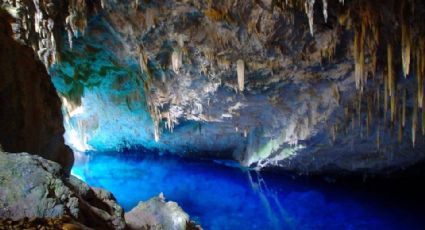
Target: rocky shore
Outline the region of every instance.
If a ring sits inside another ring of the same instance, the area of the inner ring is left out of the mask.
[[[25,228],[48,229],[135,229],[200,229],[194,223],[190,222],[189,215],[180,208],[177,203],[168,201],[161,195],[146,202],[140,202],[138,206],[125,215],[122,207],[118,205],[113,195],[108,191],[98,188],[92,188],[84,182],[73,176],[64,176],[63,169],[59,164],[38,156],[22,153],[15,154],[0,152],[0,229],[21,229]]]

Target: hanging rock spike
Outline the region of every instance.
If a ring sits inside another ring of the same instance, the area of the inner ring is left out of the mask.
[[[403,72],[406,79],[410,72],[411,50],[411,41],[410,28],[408,24],[403,23],[401,27],[402,33],[402,56],[402,60]]]
[[[326,23],[327,23],[328,15],[328,10],[327,12],[328,5],[327,0],[324,0],[322,1],[323,5],[323,14],[325,22]]]
[[[314,33],[314,8],[315,0],[306,0],[305,3],[305,12],[308,18],[309,25],[310,31],[310,33],[313,37]]]
[[[238,88],[240,92],[243,92],[244,90],[245,71],[245,65],[243,60],[239,59],[236,64],[237,66],[237,74]]]

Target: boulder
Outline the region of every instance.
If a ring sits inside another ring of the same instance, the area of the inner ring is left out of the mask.
[[[126,223],[128,228],[134,230],[139,230],[150,229],[161,230],[165,229],[170,230],[198,229],[201,227],[195,226],[193,222],[190,222],[189,215],[183,211],[183,209],[175,202],[169,201],[165,201],[165,198],[161,192],[158,197],[154,197],[149,200],[145,202],[141,202],[134,208],[130,211],[125,214]]]
[[[97,229],[124,229],[125,225],[123,209],[117,204],[115,199],[112,194],[104,190],[90,188],[87,184],[75,177],[71,176],[64,176],[62,167],[58,164],[52,161],[44,159],[41,157],[24,153],[13,154],[0,152],[0,219],[10,219],[14,221],[20,220],[26,218],[54,218],[68,216],[72,219],[89,227]]]

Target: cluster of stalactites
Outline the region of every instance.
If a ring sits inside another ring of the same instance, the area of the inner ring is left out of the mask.
[[[371,3],[354,10],[350,8],[347,21],[346,15],[342,15],[342,20],[338,20],[347,28],[354,30],[353,54],[355,67],[355,81],[358,95],[351,106],[345,108],[346,113],[345,124],[350,124],[353,131],[360,131],[360,138],[370,138],[375,134],[377,148],[380,152],[382,139],[392,138],[397,139],[399,146],[407,138],[413,147],[417,146],[418,140],[418,130],[425,137],[425,111],[424,90],[425,60],[425,38],[420,24],[414,23],[418,21],[413,11],[408,14],[403,10],[400,18],[395,16],[395,20],[400,20],[399,26],[394,26],[394,23],[383,22],[381,13],[371,10],[376,6]],[[348,134],[347,125],[335,124],[329,134],[334,138],[340,130],[340,127],[345,127],[345,134]],[[378,70],[377,66],[378,50],[379,46],[382,53],[387,55],[379,62],[385,64]],[[389,31],[398,33],[400,37],[385,37],[380,35],[380,31]],[[400,9],[413,9],[407,6],[408,2],[400,3]],[[369,76],[374,76],[369,87],[365,87]],[[402,70],[403,76],[398,77],[398,69]],[[396,137],[392,136],[395,129],[398,133]],[[405,82],[400,78],[412,78]]]
[[[74,37],[78,37],[80,34],[84,34],[84,32],[87,26],[87,7],[86,0],[71,0],[69,1],[68,10],[68,15],[65,22],[66,24],[66,28],[68,35],[69,44],[72,49],[73,43],[73,39]]]
[[[160,128],[161,114],[159,109],[156,105],[152,103],[152,100],[150,96],[150,90],[151,92],[153,78],[152,77],[152,71],[149,69],[148,64],[148,57],[144,49],[143,45],[139,45],[138,49],[139,57],[139,64],[141,73],[145,76],[144,78],[140,78],[138,82],[143,82],[143,86],[147,101],[148,105],[148,110],[150,115],[153,122],[154,135],[154,139],[157,143],[158,142],[160,138],[161,129]]]
[[[55,1],[46,3],[45,1],[37,0],[32,1],[24,0],[5,0],[0,2],[1,5],[13,11],[18,22],[16,27],[15,36],[33,48],[37,53],[41,61],[48,67],[57,62],[59,54],[59,44],[61,31],[58,25],[64,23],[68,34],[70,46],[72,47],[72,39],[81,33],[83,33],[87,25],[87,7],[86,0],[72,0],[68,1],[68,16],[66,17],[64,22],[57,20],[63,20],[63,18],[56,16],[61,13],[63,4]]]
[[[0,5],[9,11],[13,17],[15,17],[16,21],[13,26],[15,38],[25,43],[32,48],[38,55],[41,61],[48,67],[57,61],[57,43],[58,39],[56,37],[57,33],[54,18],[54,12],[57,7],[55,4],[49,4],[49,9],[44,9],[47,7],[38,1],[33,2],[22,0],[6,0],[0,1]]]
[[[368,50],[371,57],[370,65],[370,69],[373,75],[376,71],[377,59],[377,52],[379,44],[380,44],[379,29],[376,22],[376,18],[374,16],[370,11],[366,10],[361,10],[359,14],[361,16],[360,21],[358,25],[354,27],[354,31],[353,54],[355,62],[355,76],[356,88],[361,92],[363,92],[364,87],[367,82],[368,72],[366,66],[366,55]]]
[[[304,4],[305,12],[308,18],[309,27],[311,35],[314,35],[314,8],[315,0],[305,0]],[[324,21],[327,22],[328,18],[328,0],[322,0],[322,4]],[[342,4],[344,4],[344,0],[340,0],[338,1]],[[287,2],[289,1],[286,1],[287,5],[288,4]]]

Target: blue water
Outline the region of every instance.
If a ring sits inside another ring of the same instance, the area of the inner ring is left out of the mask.
[[[134,152],[124,153],[92,153],[73,167],[73,174],[78,176],[94,187],[102,187],[111,191],[126,211],[131,210],[140,200],[146,200],[163,192],[166,198],[177,202],[198,223],[205,229],[262,229],[266,230],[271,229],[421,229],[419,223],[411,213],[395,206],[388,207],[383,203],[372,198],[342,189],[308,183],[292,179],[288,176],[271,173],[260,173],[248,171],[207,160],[199,160]]]

